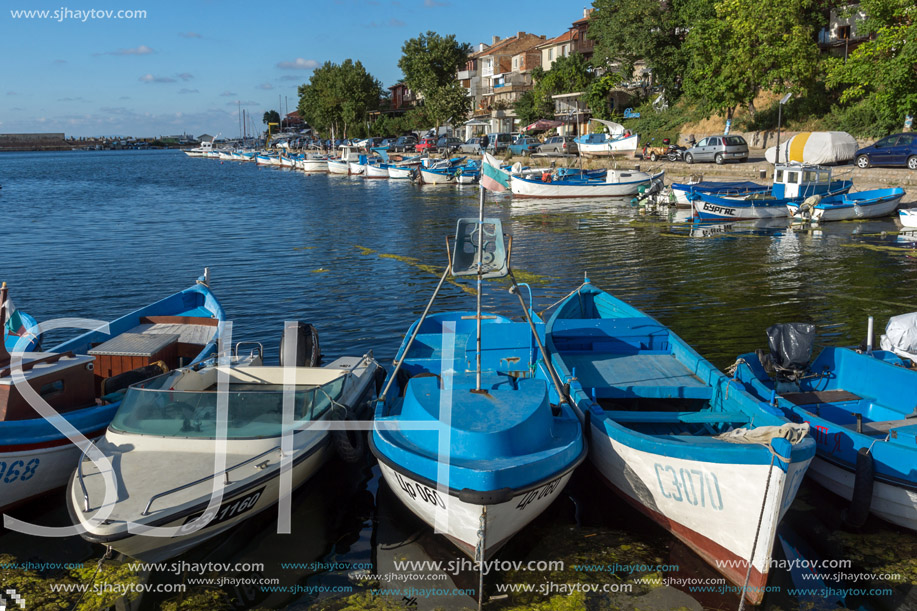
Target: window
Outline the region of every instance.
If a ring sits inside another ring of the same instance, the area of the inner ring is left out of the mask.
[[[719,146],[720,144],[720,138],[714,137],[715,138],[710,138],[707,144],[707,146]]]
[[[553,60],[554,58],[554,48],[550,48],[548,54],[549,55],[548,58],[549,60]]]
[[[705,138],[698,142],[696,146],[699,147],[707,146],[708,144],[708,140],[709,139]]]
[[[851,25],[842,25],[837,27],[837,38],[844,40],[850,39],[851,35]]]
[[[775,179],[774,179],[776,183],[782,183],[784,178],[783,175],[784,173],[782,169],[776,171],[775,175]]]
[[[787,172],[787,184],[798,184],[799,180],[799,173],[797,172]]]
[[[43,385],[38,393],[42,397],[46,397],[62,392],[64,388],[63,380],[57,380],[44,385]]]

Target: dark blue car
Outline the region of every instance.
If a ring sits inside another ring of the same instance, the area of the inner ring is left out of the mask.
[[[855,157],[855,163],[860,168],[867,168],[871,166],[905,166],[912,170],[917,170],[917,133],[903,133],[888,136],[867,147],[857,150]]]

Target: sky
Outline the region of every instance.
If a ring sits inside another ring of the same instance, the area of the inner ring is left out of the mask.
[[[397,65],[403,41],[429,30],[475,45],[522,31],[553,37],[561,34],[583,15],[585,0],[525,0],[521,2],[474,0],[321,0],[274,2],[222,0],[125,0],[116,3],[103,0],[4,0],[0,19],[0,133],[63,132],[68,136],[123,136],[152,137],[181,134],[239,136],[239,102],[263,129],[261,118],[266,109],[296,110],[298,85],[309,81],[313,69],[327,61],[359,60],[386,88],[402,77]],[[47,18],[27,17],[18,11],[50,11]],[[126,13],[115,19],[117,11],[143,11],[139,17]]]

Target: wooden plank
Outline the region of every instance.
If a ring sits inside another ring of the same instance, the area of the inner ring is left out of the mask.
[[[140,318],[140,324],[178,324],[191,325],[210,326],[215,327],[219,325],[219,320],[213,318],[185,316],[149,316]]]
[[[848,401],[858,401],[863,398],[845,390],[829,390],[827,391],[819,391],[792,393],[787,393],[780,396],[798,406],[845,402]]]

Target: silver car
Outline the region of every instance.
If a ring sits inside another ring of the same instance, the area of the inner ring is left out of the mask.
[[[737,161],[744,162],[748,160],[748,144],[740,135],[718,135],[703,138],[684,153],[684,159],[686,163],[690,164],[696,161],[713,161],[718,164],[722,164],[728,161]]]

